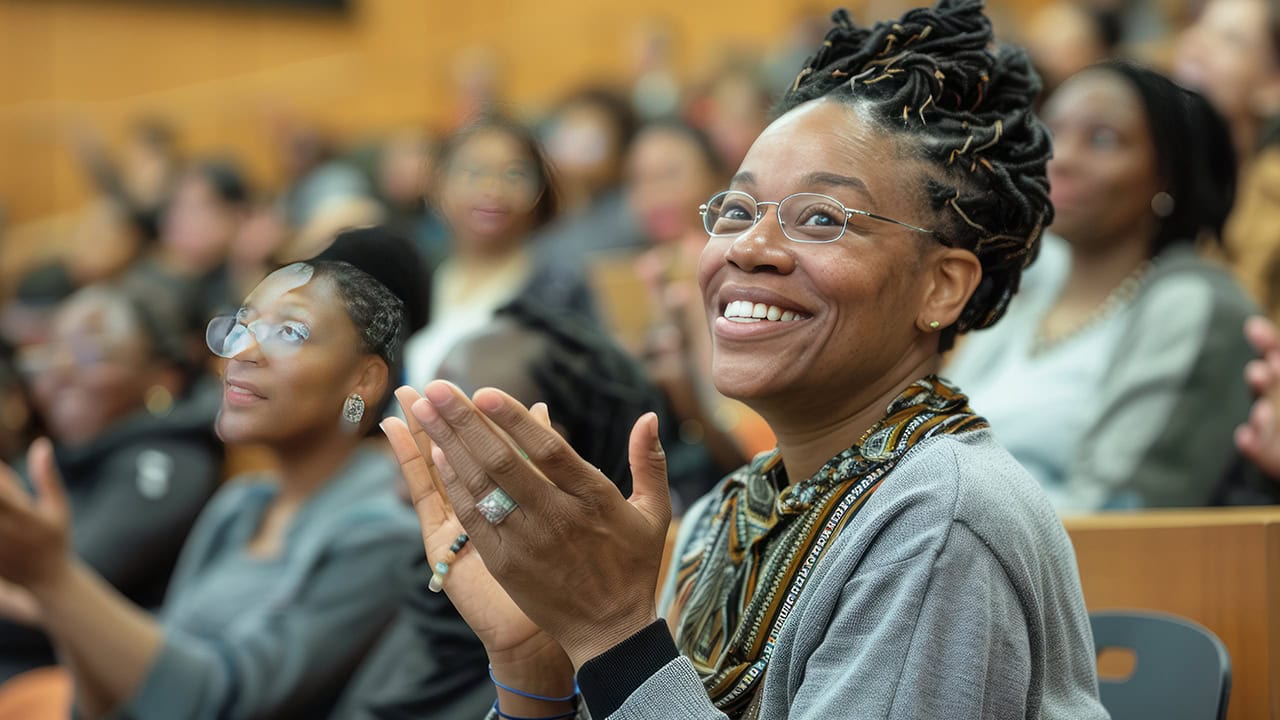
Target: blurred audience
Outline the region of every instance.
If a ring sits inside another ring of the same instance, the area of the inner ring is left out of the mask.
[[[250,212],[250,190],[238,167],[225,160],[206,160],[192,165],[181,174],[161,220],[159,243],[123,274],[120,283],[139,295],[175,308],[181,313],[184,331],[194,337],[209,316],[234,310],[238,298],[233,295],[227,262],[230,250]],[[198,345],[191,348],[192,358],[201,356]]]
[[[422,132],[406,130],[391,136],[384,141],[380,149],[375,170],[377,193],[386,210],[384,226],[393,233],[413,241],[428,266],[433,268],[448,255],[448,229],[427,199],[433,195],[432,181],[436,178],[433,166],[436,149],[429,138]]]
[[[1095,7],[1085,3],[1067,0],[1046,4],[1035,12],[1021,34],[1021,38],[1044,84],[1043,98],[1050,96],[1066,79],[1092,65],[1113,57],[1122,38],[1121,17],[1117,11]]]
[[[82,561],[131,601],[145,607],[158,607],[187,533],[220,479],[221,447],[210,429],[218,402],[210,387],[193,387],[196,372],[179,341],[181,334],[169,307],[111,286],[92,286],[79,291],[61,305],[54,318],[52,336],[44,344],[19,348],[18,364],[33,386],[33,399],[53,441],[55,463],[64,483],[73,518],[72,549]],[[21,671],[54,662],[53,649],[39,632],[3,622],[0,626],[0,682]]]
[[[539,252],[552,264],[580,267],[584,259],[598,252],[634,248],[642,241],[628,212],[621,185],[626,154],[637,127],[636,115],[624,97],[609,89],[587,88],[570,96],[553,111],[545,124],[544,134],[547,155],[554,168],[561,195],[561,216],[538,234]]]
[[[334,144],[318,129],[305,124],[286,122],[280,132],[281,162],[287,179],[279,200],[282,216],[290,237],[278,256],[285,262],[299,261],[313,256],[323,250],[338,232],[346,228],[377,223],[383,219],[382,208],[373,197],[374,191],[369,179],[354,165],[341,159]]]
[[[704,130],[719,157],[718,162],[723,167],[738,167],[754,140],[766,128],[772,98],[771,93],[763,78],[763,74],[752,61],[740,60],[729,63],[712,74],[712,80],[690,104],[689,115],[691,123]]]
[[[77,125],[73,139],[73,147],[90,181],[100,195],[112,203],[124,216],[129,227],[146,243],[158,238],[160,217],[182,165],[177,147],[177,133],[165,120],[154,117],[138,118],[130,127],[118,157],[113,157],[96,128],[88,124]]]
[[[450,254],[431,274],[430,324],[409,339],[405,352],[406,373],[410,386],[421,387],[436,376],[441,362],[459,340],[489,323],[496,309],[525,294],[549,308],[594,317],[594,303],[584,281],[575,270],[538,259],[530,246],[531,235],[558,217],[559,197],[550,166],[532,132],[518,122],[494,114],[480,117],[448,138],[442,145],[436,172],[436,203],[450,233]]]
[[[1275,133],[1267,133],[1267,125],[1280,119],[1280,7],[1268,0],[1210,0],[1194,23],[1179,38],[1173,74],[1180,83],[1202,92],[1228,121],[1240,172],[1240,187],[1237,204],[1225,229],[1225,255],[1245,288],[1273,319],[1280,318],[1280,302],[1275,285],[1280,257],[1280,150]]]
[[[1071,77],[1046,104],[1044,116],[1055,141],[1049,175],[1056,215],[1051,228],[1063,241],[1047,240],[1022,291],[1003,322],[993,330],[977,334],[961,346],[947,374],[967,389],[1005,447],[1039,479],[1060,511],[1206,504],[1233,459],[1231,431],[1247,414],[1249,398],[1238,371],[1253,354],[1238,330],[1254,308],[1232,278],[1195,254],[1195,242],[1218,238],[1232,203],[1236,174],[1228,126],[1203,98],[1152,71],[1126,62],[1109,62]]]
[[[76,682],[78,705],[85,716],[113,714],[129,718],[316,717],[326,713],[355,664],[394,612],[396,595],[368,590],[386,587],[421,549],[412,513],[395,496],[396,465],[364,440],[380,419],[376,411],[390,394],[404,323],[403,300],[366,272],[342,261],[293,264],[267,276],[235,315],[214,319],[206,334],[210,350],[228,361],[217,431],[226,443],[264,443],[278,455],[280,471],[270,477],[239,477],[222,488],[201,515],[182,553],[158,620],[120,595],[70,550],[69,515],[49,445],[36,443],[29,464],[37,491],[30,501],[12,486],[16,479],[2,476],[0,578],[24,590]]]

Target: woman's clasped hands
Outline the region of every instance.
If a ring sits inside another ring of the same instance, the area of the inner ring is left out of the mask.
[[[656,415],[641,416],[631,431],[629,451],[634,491],[628,500],[600,470],[583,460],[552,427],[544,404],[529,409],[499,389],[481,389],[470,399],[454,385],[437,380],[427,386],[423,397],[407,386],[396,393],[407,421],[391,418],[382,424],[404,473],[421,523],[427,559],[433,564],[449,555],[449,546],[465,531],[471,542],[450,563],[443,585],[454,605],[484,643],[496,675],[548,686],[532,669],[557,668],[570,688],[574,669],[656,621],[655,586],[671,512],[663,450],[658,440]],[[500,489],[516,506],[501,518],[476,506]]]

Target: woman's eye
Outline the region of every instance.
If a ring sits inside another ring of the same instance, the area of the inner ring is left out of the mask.
[[[1119,144],[1119,136],[1114,130],[1107,128],[1097,128],[1090,132],[1088,140],[1090,145],[1097,149],[1108,150],[1116,148]]]
[[[285,322],[280,325],[276,332],[277,336],[281,339],[292,344],[300,344],[306,340],[309,336],[309,330],[304,324],[296,322]]]
[[[749,221],[754,220],[754,216],[745,205],[735,203],[724,205],[721,211],[721,217],[728,220],[738,220]]]
[[[827,226],[840,224],[841,220],[837,220],[837,213],[834,209],[818,206],[812,206],[805,209],[797,220],[797,225],[823,226]]]

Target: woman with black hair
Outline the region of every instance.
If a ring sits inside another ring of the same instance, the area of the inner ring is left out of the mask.
[[[943,0],[934,9],[913,9],[899,20],[860,28],[844,12],[782,102],[781,114],[756,141],[727,189],[701,208],[709,239],[697,272],[713,336],[715,386],[759,411],[776,433],[779,446],[731,475],[685,514],[660,604],[654,598],[670,510],[655,418],[646,414],[631,429],[629,455],[634,490],[629,500],[546,427],[546,416],[491,388],[468,397],[443,381],[430,384],[411,410],[426,431],[416,448],[401,435],[392,442],[414,490],[428,558],[443,567],[443,587],[485,644],[498,696],[498,717],[695,718],[1032,718],[1086,720],[1107,717],[1097,698],[1094,648],[1070,542],[1041,489],[1004,449],[958,389],[938,378],[942,354],[961,333],[990,326],[1001,317],[1052,213],[1044,168],[1051,152],[1047,132],[1030,110],[1039,84],[1022,52],[994,45],[980,2]],[[450,544],[462,527],[469,536],[465,547]]]
[[[408,382],[419,387],[435,377],[442,359],[462,337],[488,324],[497,308],[522,295],[550,308],[594,317],[594,301],[579,273],[540,260],[530,247],[532,233],[552,222],[559,213],[559,194],[550,166],[534,134],[518,121],[498,114],[480,116],[444,140],[437,158],[434,201],[450,233],[450,255],[431,270],[428,325],[410,338],[404,351]]]
[[[284,267],[261,281],[234,316],[214,318],[205,335],[210,352],[227,360],[217,432],[227,444],[263,444],[277,456],[278,473],[237,478],[223,486],[200,515],[183,549],[158,619],[126,600],[70,551],[70,512],[48,442],[34,444],[28,461],[36,493],[28,496],[7,467],[0,466],[0,579],[22,589],[76,684],[78,706],[84,716],[150,720],[234,718],[315,718],[325,713],[359,659],[394,612],[398,597],[381,591],[411,559],[419,543],[412,514],[395,495],[395,464],[365,440],[379,418],[375,411],[389,395],[404,330],[404,302],[382,282],[351,263],[317,260]]]
[[[1238,371],[1253,355],[1240,330],[1253,307],[1228,273],[1197,257],[1196,241],[1217,242],[1233,201],[1236,175],[1230,135],[1223,121],[1200,95],[1181,88],[1157,73],[1129,63],[1111,61],[1071,77],[1047,103],[1044,116],[1054,136],[1055,155],[1048,165],[1056,216],[1052,230],[1063,239],[1046,241],[1028,286],[999,327],[977,335],[962,347],[947,373],[968,390],[1008,450],[1038,478],[1060,511],[1209,504],[1215,485],[1233,460],[1232,430],[1248,416],[1249,394]]]

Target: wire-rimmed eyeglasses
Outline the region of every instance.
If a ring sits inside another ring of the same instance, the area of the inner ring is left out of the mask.
[[[902,226],[917,232],[934,235],[934,231],[866,211],[847,207],[834,198],[823,194],[802,192],[790,195],[777,202],[758,201],[745,192],[729,190],[718,193],[699,208],[707,233],[712,236],[736,236],[752,228],[762,219],[767,206],[776,206],[778,221],[785,236],[792,241],[803,243],[829,243],[838,240],[846,231],[850,217],[855,215]]]

